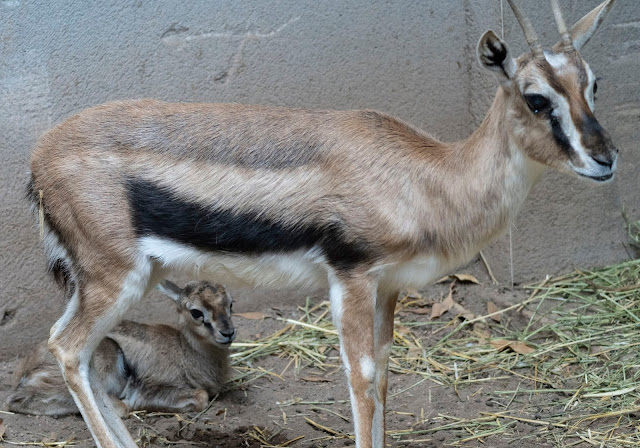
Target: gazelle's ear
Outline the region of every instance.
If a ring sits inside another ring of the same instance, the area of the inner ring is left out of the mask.
[[[491,30],[483,34],[479,41],[477,48],[477,55],[479,63],[484,67],[494,72],[500,83],[505,86],[509,86],[516,71],[516,65],[508,50],[506,43]]]
[[[157,289],[162,292],[170,298],[179,304],[182,290],[177,285],[172,282],[168,280],[164,280],[156,286],[156,290]]]
[[[606,0],[587,14],[572,27],[569,33],[573,43],[573,45],[577,51],[586,44],[595,33],[609,12],[614,3],[614,0]],[[563,42],[559,40],[553,47],[553,51],[557,52],[561,52],[563,48]]]

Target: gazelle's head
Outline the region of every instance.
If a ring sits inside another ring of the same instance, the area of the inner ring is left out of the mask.
[[[614,0],[607,0],[578,21],[571,29],[567,30],[556,0],[550,0],[562,39],[549,51],[543,51],[534,30],[529,22],[512,0],[508,0],[525,34],[532,50],[515,59],[510,56],[506,43],[492,31],[486,32],[478,43],[478,57],[481,65],[494,72],[505,92],[506,110],[505,121],[515,143],[533,160],[555,169],[584,177],[599,182],[611,180],[616,168],[617,151],[608,134],[600,125],[594,115],[594,101],[597,88],[596,77],[578,52],[593,35],[611,8]]]
[[[181,327],[189,332],[202,341],[223,348],[228,347],[235,338],[235,330],[231,317],[232,300],[223,285],[206,282],[191,282],[186,284],[184,288],[180,288],[169,280],[165,280],[156,287],[175,301],[178,307]]]

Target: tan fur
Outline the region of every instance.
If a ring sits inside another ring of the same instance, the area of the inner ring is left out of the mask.
[[[67,310],[52,330],[49,346],[60,363],[70,389],[99,447],[134,446],[102,390],[91,391],[88,381],[88,359],[104,336],[119,322],[130,307],[169,270],[181,270],[220,282],[270,286],[297,285],[329,286],[334,318],[341,335],[342,352],[351,388],[358,447],[384,445],[384,404],[386,397],[386,355],[379,355],[392,339],[393,303],[400,288],[425,285],[468,260],[497,237],[507,226],[546,167],[600,181],[611,179],[616,167],[616,150],[605,131],[596,122],[588,103],[594,78],[579,54],[548,53],[511,58],[505,43],[492,31],[481,38],[477,51],[480,63],[495,73],[501,85],[483,123],[468,139],[447,144],[397,119],[375,111],[337,111],[290,109],[230,104],[172,104],[149,100],[115,102],[85,110],[42,136],[31,158],[33,200],[43,193],[45,225],[53,237],[45,240],[52,268],[65,271],[74,287]],[[524,95],[544,95],[553,109],[534,114]],[[594,33],[608,7],[579,21],[579,29]],[[572,39],[586,37],[571,29]],[[218,246],[218,238],[228,243],[233,247]]]
[[[100,343],[93,356],[93,365],[96,379],[102,386],[121,415],[133,410],[172,412],[202,411],[210,398],[223,390],[229,369],[228,344],[220,344],[216,339],[226,339],[216,332],[233,332],[230,311],[231,300],[222,285],[192,282],[181,290],[172,285],[179,318],[179,327],[160,324],[147,325],[132,321],[123,321]],[[44,415],[61,415],[78,413],[78,409],[66,386],[57,363],[44,342],[37,346],[36,351],[24,358],[14,374],[14,386],[7,402],[8,410],[15,412]],[[202,322],[194,320],[190,313],[191,308],[210,312],[215,320],[207,319],[213,325],[210,331]]]

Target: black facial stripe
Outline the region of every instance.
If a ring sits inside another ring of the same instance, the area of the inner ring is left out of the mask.
[[[137,179],[128,179],[127,190],[133,226],[138,236],[155,236],[167,238],[206,251],[250,254],[273,253],[285,253],[319,246],[330,264],[338,269],[348,270],[356,264],[371,258],[371,249],[363,240],[349,240],[345,238],[343,230],[338,222],[328,224],[288,226],[259,216],[257,212],[236,213],[223,209],[207,208],[202,205],[189,202],[177,197],[171,192],[150,182]]]
[[[558,119],[554,117],[549,114],[549,118],[551,126],[553,136],[557,144],[568,154],[572,153],[573,149],[570,143],[568,138],[564,132],[562,128]]]
[[[584,147],[589,148],[595,151],[596,149],[600,148],[602,153],[606,153],[610,146],[612,146],[608,135],[592,114],[582,114],[581,125],[581,141]]]

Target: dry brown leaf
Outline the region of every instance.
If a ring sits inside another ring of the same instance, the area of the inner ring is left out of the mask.
[[[321,354],[322,354],[327,350],[327,346],[324,346],[322,345],[317,347],[317,351]]]
[[[476,284],[480,284],[480,283],[476,277],[470,274],[454,274],[449,277],[456,278],[458,281],[463,282],[472,283]]]
[[[472,320],[475,316],[474,314],[466,309],[461,305],[457,303],[454,302],[454,304],[451,310],[455,316],[460,316],[462,317],[466,320]]]
[[[410,329],[407,327],[402,325],[399,325],[395,326],[395,331],[402,335],[406,335],[411,333],[411,329]]]
[[[497,351],[501,351],[509,347],[511,341],[506,340],[502,339],[498,339],[490,341],[490,345],[494,347]]]
[[[509,344],[509,348],[510,348],[515,352],[521,354],[529,354],[535,351],[535,349],[525,343],[521,342],[513,342]]]
[[[517,353],[522,354],[529,354],[535,351],[535,349],[523,342],[514,341],[510,341],[502,339],[498,339],[496,340],[490,341],[490,345],[492,345],[497,351],[501,351],[508,348]]]
[[[225,413],[225,409],[219,409],[216,413],[215,415],[217,416],[221,415]]]
[[[315,376],[307,376],[305,377],[300,377],[301,380],[308,382],[330,382],[333,381],[325,377]]]
[[[438,318],[443,314],[448,311],[453,307],[455,303],[452,294],[451,288],[448,295],[443,302],[437,303],[434,304],[431,311],[431,319]]]
[[[3,422],[3,419],[0,419],[0,438],[1,440],[6,430],[6,427]]]
[[[406,310],[414,314],[423,315],[431,313],[431,309],[425,308],[410,308]]]
[[[491,301],[489,301],[487,305],[488,314],[491,314],[496,312],[500,310],[499,309],[495,303]],[[496,322],[500,322],[501,320],[501,313],[496,315],[489,317]]]
[[[235,313],[234,312],[233,317],[237,316],[252,320],[261,320],[267,317],[269,317],[263,313],[259,312],[247,312],[245,313]]]

